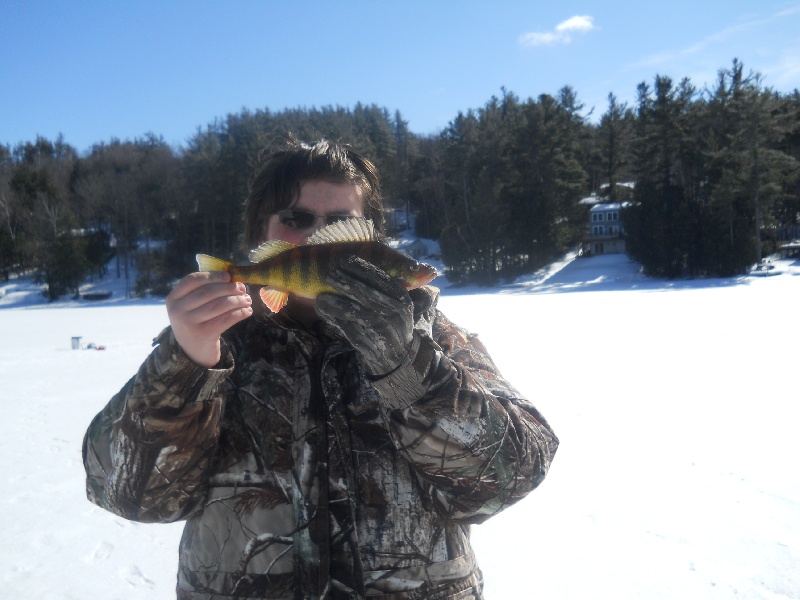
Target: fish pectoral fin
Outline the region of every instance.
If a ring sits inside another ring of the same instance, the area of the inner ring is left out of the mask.
[[[293,244],[279,240],[273,240],[264,243],[249,252],[249,261],[254,264],[262,262],[284,251],[296,247]]]
[[[263,302],[275,313],[279,312],[286,304],[288,300],[288,293],[265,287],[260,290],[259,294]]]
[[[377,235],[372,221],[361,217],[355,217],[339,221],[318,230],[309,238],[307,243],[311,245],[324,244],[342,242],[367,242],[377,240]]]

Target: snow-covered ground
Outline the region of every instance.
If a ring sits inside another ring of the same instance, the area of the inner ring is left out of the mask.
[[[546,482],[522,502],[472,531],[489,599],[767,599],[800,598],[800,401],[798,384],[800,261],[775,261],[779,276],[660,282],[645,277],[623,255],[563,260],[527,280],[490,289],[444,290],[440,305],[453,320],[480,334],[504,374],[538,405],[558,433],[562,443]],[[17,280],[0,287],[0,475],[7,488],[0,501],[0,566],[3,594],[7,598],[134,600],[173,597],[180,525],[142,525],[125,521],[92,506],[85,498],[80,442],[90,419],[136,370],[167,318],[161,300],[125,300],[123,283],[107,280],[93,287],[115,291],[109,301],[66,301],[47,305],[30,282]],[[80,336],[81,350],[71,350],[72,336]]]

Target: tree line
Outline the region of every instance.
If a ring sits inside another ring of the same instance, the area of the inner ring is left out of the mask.
[[[374,105],[283,110],[243,110],[199,128],[184,147],[174,148],[152,133],[139,139],[96,144],[82,156],[60,137],[0,147],[0,271],[7,280],[13,273],[34,272],[46,285],[50,299],[76,293],[81,281],[111,266],[119,277],[130,278],[135,256],[137,280],[130,280],[131,293],[166,294],[172,281],[194,268],[193,257],[199,251],[238,258],[241,208],[260,149],[286,133],[306,141],[324,137],[349,143],[379,166],[387,206],[412,209],[420,235],[439,240],[451,281],[490,284],[532,272],[579,244],[587,234],[588,206],[580,201],[591,193],[608,202],[625,200],[623,218],[628,251],[650,274],[667,277],[737,274],[773,250],[779,240],[797,236],[800,206],[800,93],[780,94],[764,86],[762,79],[734,61],[710,89],[696,90],[687,78],[677,83],[664,76],[638,86],[635,106],[628,106],[609,93],[607,110],[591,124],[573,87],[523,100],[504,88],[481,107],[458,113],[440,134],[423,136],[411,132],[401,113]],[[633,195],[624,196],[622,182],[633,182]]]

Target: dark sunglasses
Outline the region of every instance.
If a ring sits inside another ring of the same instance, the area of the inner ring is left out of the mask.
[[[286,209],[278,212],[277,215],[281,224],[285,226],[300,229],[307,229],[312,227],[315,223],[318,217],[324,219],[327,226],[337,222],[354,217],[351,215],[333,214],[329,215],[319,215],[305,210],[295,209]]]

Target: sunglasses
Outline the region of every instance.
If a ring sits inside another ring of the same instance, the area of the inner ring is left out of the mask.
[[[323,218],[327,226],[337,222],[348,219],[353,218],[353,215],[341,214],[319,215],[305,210],[297,209],[286,209],[278,212],[277,215],[280,223],[285,226],[297,229],[307,229],[312,227],[316,222],[317,218]]]

